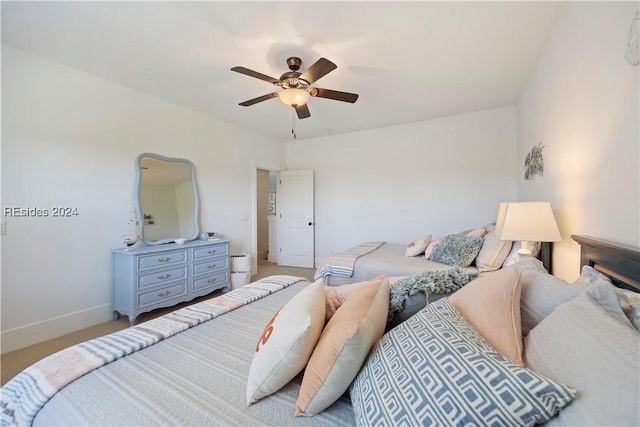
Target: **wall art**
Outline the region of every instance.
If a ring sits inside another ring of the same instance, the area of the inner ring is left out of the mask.
[[[524,180],[532,180],[536,175],[543,176],[544,172],[544,162],[543,155],[542,151],[544,147],[541,141],[536,147],[535,145],[527,155],[525,159],[524,170]]]

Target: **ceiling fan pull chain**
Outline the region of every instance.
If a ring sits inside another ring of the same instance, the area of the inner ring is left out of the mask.
[[[292,112],[292,130],[293,138],[296,139],[297,135],[296,136],[295,125],[295,109],[292,108],[291,110]]]

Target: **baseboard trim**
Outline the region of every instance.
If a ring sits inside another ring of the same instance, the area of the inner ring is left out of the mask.
[[[109,321],[112,317],[112,304],[104,304],[42,321],[37,322],[4,331],[0,334],[1,354],[13,351],[76,331],[85,328]]]

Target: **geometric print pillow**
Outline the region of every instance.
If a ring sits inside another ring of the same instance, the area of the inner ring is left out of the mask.
[[[532,425],[546,422],[575,398],[575,390],[548,379],[510,361],[492,348],[466,321],[445,298],[432,303],[412,317],[389,332],[379,340],[350,388],[350,394],[357,425],[361,426],[380,425],[484,425],[497,426]]]

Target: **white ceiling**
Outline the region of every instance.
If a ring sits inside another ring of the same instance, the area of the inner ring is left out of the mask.
[[[558,7],[556,2],[223,2],[2,2],[1,6],[3,43],[223,120],[284,141],[291,139],[292,110],[275,98],[249,107],[240,107],[237,103],[275,91],[269,83],[230,71],[232,66],[243,66],[277,78],[287,70],[286,57],[300,56],[303,70],[321,57],[327,57],[339,67],[313,85],[318,87],[357,93],[361,96],[355,104],[316,98],[308,102],[311,118],[296,121],[298,139],[387,126],[514,104],[543,47]]]

